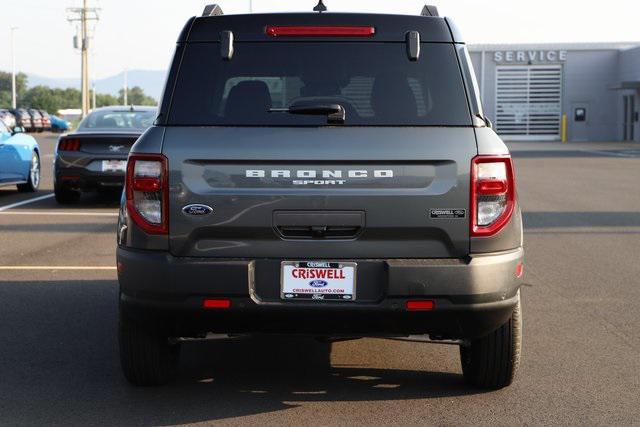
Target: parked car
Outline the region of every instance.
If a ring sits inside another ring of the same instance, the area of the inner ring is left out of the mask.
[[[32,120],[34,132],[43,132],[44,128],[42,117],[40,113],[37,109],[28,109],[28,113],[30,114]]]
[[[47,111],[42,110],[38,110],[42,118],[43,130],[46,131],[50,131],[52,130],[52,126],[50,116]]]
[[[3,121],[0,121],[0,186],[17,185],[18,191],[23,192],[33,192],[37,191],[40,183],[41,166],[40,157],[40,152],[38,144],[34,138],[23,133],[23,129],[19,127],[14,128],[12,131],[7,128]]]
[[[56,200],[62,204],[72,203],[78,200],[82,191],[88,191],[99,188],[123,186],[128,154],[131,147],[137,139],[154,121],[157,111],[156,107],[136,107],[116,106],[96,109],[83,119],[75,132],[60,136],[54,155],[54,191]]]
[[[14,115],[7,109],[0,109],[0,119],[5,125],[9,130],[13,130],[16,126],[16,119]]]
[[[67,121],[54,115],[51,115],[50,118],[52,131],[55,132],[65,132],[70,130],[71,128],[71,124]]]
[[[127,177],[119,216],[117,258],[120,298],[119,339],[122,370],[131,383],[141,385],[163,384],[175,373],[181,340],[216,334],[305,334],[330,340],[368,336],[411,337],[460,345],[463,376],[473,387],[500,388],[511,384],[519,363],[522,316],[520,298],[523,269],[522,217],[516,196],[513,164],[509,151],[484,117],[466,45],[450,19],[438,17],[435,7],[426,7],[422,16],[332,13],[261,14],[224,16],[218,7],[208,6],[203,16],[190,19],[180,36],[156,123],[133,145],[127,166]]]
[[[22,108],[12,109],[9,110],[14,116],[16,120],[16,126],[21,128],[28,132],[30,132],[34,130],[33,122],[32,121],[31,116],[27,110]]]

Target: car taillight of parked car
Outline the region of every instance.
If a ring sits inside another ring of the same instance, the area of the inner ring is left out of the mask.
[[[127,211],[134,222],[147,233],[154,234],[168,234],[168,184],[167,159],[162,155],[131,154],[128,159],[126,181],[125,185],[127,205]]]
[[[78,139],[64,139],[59,142],[58,149],[60,151],[79,151],[81,146],[80,140]]]
[[[471,235],[477,237],[486,237],[494,235],[504,228],[511,218],[515,208],[516,193],[514,171],[511,156],[505,155],[503,156],[477,156],[472,160],[471,173]]]

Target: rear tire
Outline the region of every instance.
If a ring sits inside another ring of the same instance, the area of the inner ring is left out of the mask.
[[[467,383],[476,387],[491,389],[499,389],[509,386],[514,380],[520,361],[522,334],[522,318],[520,296],[518,291],[517,303],[509,320],[499,328],[486,336],[471,342],[470,346],[460,346],[460,352],[463,374]]]
[[[82,194],[78,191],[69,189],[62,186],[56,183],[54,186],[54,192],[57,203],[62,204],[70,204],[78,202]]]
[[[169,343],[169,336],[158,329],[131,320],[121,313],[119,324],[119,341],[121,368],[127,380],[135,386],[157,386],[166,384],[174,378],[177,371],[180,349],[180,345]]]
[[[38,153],[34,151],[32,155],[32,159],[31,163],[27,182],[23,184],[18,184],[17,187],[18,191],[23,193],[32,192],[36,192],[39,187],[41,174],[40,159]]]

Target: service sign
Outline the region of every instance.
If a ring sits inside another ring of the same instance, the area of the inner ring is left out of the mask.
[[[310,261],[304,262],[284,261],[281,267],[281,297],[285,300],[345,301],[353,301],[355,297],[356,273],[356,263],[330,262],[322,262]]]
[[[519,50],[517,51],[498,51],[494,52],[494,62],[499,63],[520,63],[524,64],[543,63],[554,63],[565,62],[567,58],[567,51],[563,50]]]

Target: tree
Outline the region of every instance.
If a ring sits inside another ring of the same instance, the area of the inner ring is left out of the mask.
[[[51,88],[47,86],[37,86],[27,89],[27,74],[19,73],[16,77],[18,107],[43,109],[55,115],[59,109],[81,109],[81,91],[75,88]],[[0,71],[0,108],[11,107],[11,73]],[[128,104],[133,105],[146,105],[153,106],[157,105],[157,100],[145,94],[142,88],[137,86],[129,89],[128,94]],[[120,90],[119,97],[108,94],[96,93],[96,107],[123,105],[124,101],[123,97],[124,91]]]
[[[138,86],[136,86],[128,89],[128,96],[127,103],[130,105],[151,106],[155,106],[159,103],[152,97],[145,94],[143,89]],[[121,105],[124,104],[124,89],[120,89],[118,101]]]
[[[12,99],[12,73],[0,71],[0,107],[10,107]],[[23,73],[18,73],[16,76],[16,89],[18,101],[23,96],[27,89],[27,75]]]
[[[80,90],[72,88],[63,89],[51,88],[44,86],[36,86],[29,89],[19,101],[20,107],[30,107],[42,109],[54,113],[61,109],[74,108],[79,108],[81,100]]]
[[[108,94],[103,94],[97,93],[96,96],[96,107],[101,107],[117,105],[121,104],[118,99],[118,98],[112,95]]]

